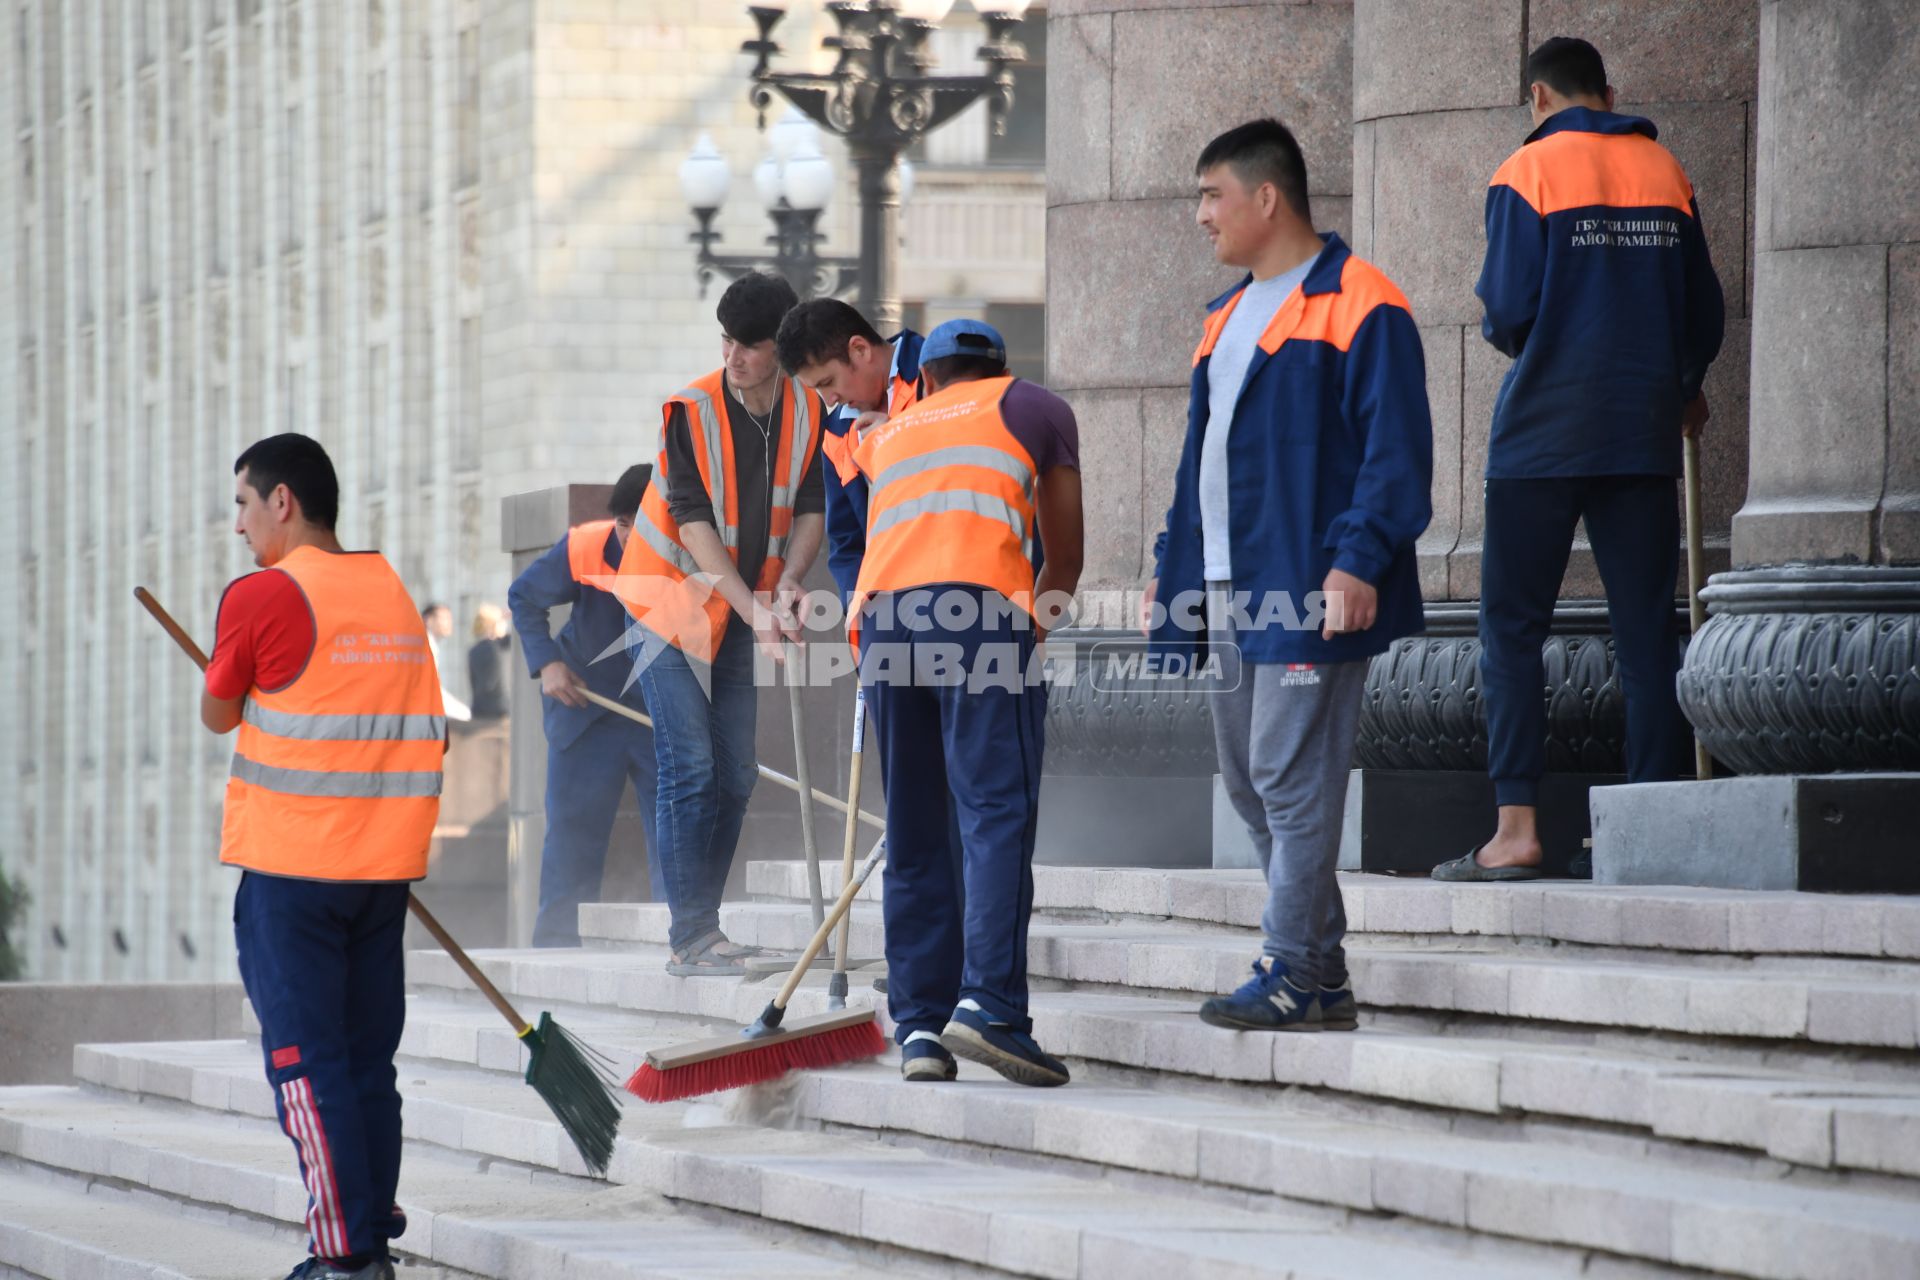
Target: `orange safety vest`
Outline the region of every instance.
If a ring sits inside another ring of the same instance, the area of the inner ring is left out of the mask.
[[[568,535],[568,558],[571,575],[575,582],[605,590],[609,579],[618,572],[605,558],[605,545],[615,526],[613,519],[586,522],[570,529]]]
[[[440,687],[421,616],[393,567],[377,552],[336,554],[301,546],[272,567],[290,577],[306,599],[314,621],[315,646],[306,666],[290,685],[270,692],[254,688],[247,696],[226,794],[220,861],[271,875],[327,881],[410,881],[424,878],[439,806],[446,727]]]
[[[724,372],[717,370],[670,397],[664,406],[659,454],[618,569],[616,593],[635,620],[688,654],[711,664],[717,655],[731,608],[685,549],[668,504],[665,426],[676,403],[685,407],[699,472],[720,524],[719,537],[737,566],[739,558],[738,484],[731,424],[727,417]],[[783,569],[793,524],[795,495],[820,444],[823,402],[796,379],[788,378],[774,467],[767,553],[755,590],[772,591]]]
[[[995,590],[1023,609],[1032,610],[1035,460],[1007,427],[1000,406],[1014,378],[1002,377],[957,383],[926,398],[871,432],[855,453],[861,469],[870,479],[867,545],[850,610],[849,632],[856,644],[862,606],[878,594],[943,583],[971,584]]]
[[[859,473],[855,455],[859,443],[856,432],[849,421],[848,430],[837,435],[829,433],[824,436],[822,443],[823,453],[832,464],[842,485],[850,484]],[[886,409],[890,418],[903,412],[918,401],[922,388],[920,379],[909,380],[894,374],[891,379],[887,394]]]

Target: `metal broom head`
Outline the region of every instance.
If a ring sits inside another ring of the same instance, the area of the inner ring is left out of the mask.
[[[542,1012],[538,1026],[522,1034],[531,1052],[524,1079],[546,1102],[592,1172],[603,1176],[609,1165],[620,1120],[619,1089],[612,1059],[584,1044],[552,1020],[551,1014]]]

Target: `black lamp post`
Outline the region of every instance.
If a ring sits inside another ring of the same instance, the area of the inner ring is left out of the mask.
[[[817,226],[835,184],[833,171],[813,138],[813,127],[797,114],[775,131],[783,137],[755,171],[755,184],[775,231],[765,239],[774,252],[756,255],[719,253],[713,248],[723,238],[713,225],[730,183],[729,166],[705,133],[680,168],[682,190],[698,225],[690,237],[697,247],[696,269],[703,293],[716,275],[730,280],[754,270],[771,270],[785,277],[801,298],[840,295],[851,287],[857,277],[857,265],[852,258],[826,256],[819,251],[824,237]]]
[[[766,110],[778,93],[816,123],[845,139],[857,172],[860,207],[859,299],[870,320],[885,334],[900,328],[901,312],[897,286],[900,194],[897,164],[902,154],[920,138],[985,97],[995,134],[1003,134],[1013,98],[1012,67],[1025,59],[1025,49],[1011,36],[1028,7],[1028,0],[974,0],[989,37],[978,52],[986,74],[938,76],[926,74],[932,62],[927,40],[954,0],[836,0],[825,5],[838,29],[822,43],[838,57],[828,73],[774,72],[770,61],[782,51],[771,35],[787,9],[785,4],[765,3],[748,6],[760,34],[742,47],[757,58],[750,95],[764,126]]]

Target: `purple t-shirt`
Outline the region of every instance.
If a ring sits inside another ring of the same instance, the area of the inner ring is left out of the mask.
[[[1052,468],[1062,466],[1078,470],[1078,443],[1077,424],[1073,411],[1064,400],[1045,387],[1017,378],[1008,389],[1002,401],[1002,416],[1009,430],[1032,456],[1038,476]]]

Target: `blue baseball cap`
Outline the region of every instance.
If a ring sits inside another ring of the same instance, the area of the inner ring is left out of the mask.
[[[974,356],[986,358],[1004,364],[1006,360],[1005,343],[998,331],[984,322],[970,319],[955,319],[941,323],[926,338],[919,356],[921,363],[953,356]]]

